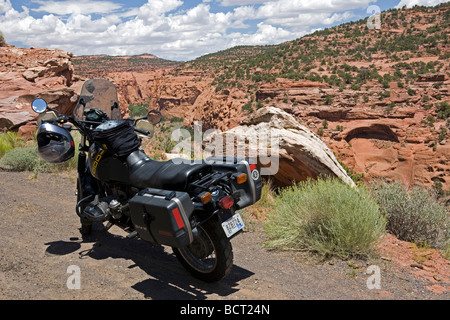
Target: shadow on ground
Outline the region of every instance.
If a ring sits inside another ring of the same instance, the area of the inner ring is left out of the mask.
[[[78,252],[85,258],[100,260],[109,258],[130,260],[134,263],[127,268],[139,268],[147,273],[149,278],[132,285],[132,288],[144,294],[146,298],[157,300],[201,300],[206,299],[208,295],[215,294],[222,296],[228,296],[238,291],[238,282],[253,275],[254,273],[238,266],[234,265],[229,275],[217,283],[206,283],[191,276],[178,261],[174,254],[166,250],[161,246],[154,246],[140,239],[130,239],[107,232],[103,236],[100,230],[95,230],[91,236],[85,237],[81,240],[75,237],[68,241],[56,241],[47,243],[46,254],[63,255],[74,253],[81,248],[81,243],[92,243],[92,248]],[[100,236],[102,241],[95,242]]]

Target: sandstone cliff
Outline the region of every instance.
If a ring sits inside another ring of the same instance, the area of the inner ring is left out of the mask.
[[[19,130],[23,132],[29,131],[33,126],[32,122],[37,116],[31,109],[31,101],[36,98],[44,98],[50,106],[65,114],[71,114],[77,99],[76,91],[77,79],[73,74],[74,70],[71,61],[72,54],[61,50],[53,50],[33,48],[28,49],[11,46],[0,47],[0,130]]]

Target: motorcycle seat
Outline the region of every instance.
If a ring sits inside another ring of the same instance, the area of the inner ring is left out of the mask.
[[[178,191],[184,191],[186,188],[190,177],[191,177],[196,173],[208,167],[210,165],[203,163],[189,163],[171,160],[167,161],[157,161],[150,158],[141,150],[137,150],[129,155],[126,160],[129,171],[130,181],[131,185],[140,188],[155,188]]]

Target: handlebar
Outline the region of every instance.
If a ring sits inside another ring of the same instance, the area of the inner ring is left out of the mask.
[[[89,128],[90,125],[98,125],[103,122],[84,120],[78,120],[74,118],[76,117],[57,114],[56,118],[48,119],[43,120],[43,122],[53,123],[62,127],[68,130],[77,130],[81,132],[90,138],[91,134],[91,130]],[[130,118],[134,123],[134,131],[141,134],[147,136],[151,135],[151,131],[135,127],[137,122],[146,118],[140,119],[134,119]],[[70,126],[67,122],[71,123],[77,128],[68,127]]]
[[[151,134],[150,133],[149,131],[136,128],[137,127],[134,127],[134,131],[135,131],[142,134],[147,135]]]

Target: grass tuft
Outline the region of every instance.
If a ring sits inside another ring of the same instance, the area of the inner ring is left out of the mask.
[[[19,133],[15,132],[6,132],[4,133],[0,133],[0,158],[6,154],[6,153],[12,149],[17,147],[21,147],[25,145],[25,141]]]

